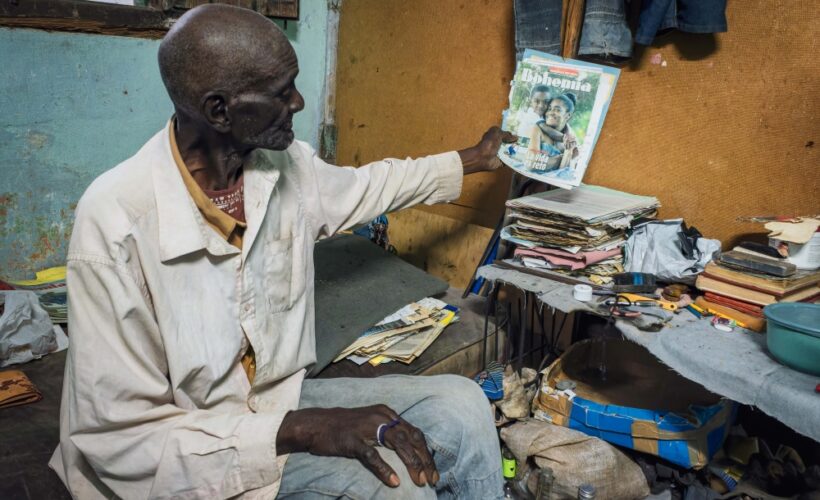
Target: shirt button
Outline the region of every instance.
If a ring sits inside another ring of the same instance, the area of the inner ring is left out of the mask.
[[[251,305],[249,304],[245,304],[244,306],[244,310],[245,312],[249,312],[251,308]]]
[[[257,410],[258,400],[258,396],[254,395],[255,396],[251,396],[248,400],[248,404],[251,410],[255,411]]]

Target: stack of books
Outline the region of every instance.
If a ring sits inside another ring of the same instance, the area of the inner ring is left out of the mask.
[[[820,300],[820,270],[799,270],[784,260],[752,253],[740,247],[723,254],[720,258],[707,264],[703,273],[698,276],[696,283],[697,288],[704,292],[704,297],[699,300],[699,304],[712,309],[728,311],[730,316],[750,325],[763,325],[763,307],[778,302],[814,302]]]
[[[623,257],[621,249],[626,240],[626,230],[634,219],[654,216],[660,204],[656,198],[631,194],[597,186],[582,185],[571,191],[560,189],[540,193],[508,201],[507,205],[515,222],[501,231],[501,238],[517,245],[515,256],[524,266],[604,278],[623,271]]]
[[[374,366],[388,362],[397,361],[407,364],[411,363],[416,359],[435,341],[448,325],[458,320],[458,308],[437,299],[429,297],[408,305],[388,316],[365,332],[355,341],[337,356],[334,363],[346,358],[360,365],[368,363]]]

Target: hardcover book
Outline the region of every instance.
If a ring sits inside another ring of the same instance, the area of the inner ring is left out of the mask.
[[[781,296],[777,296],[773,294],[758,291],[726,282],[701,274],[696,281],[696,286],[699,290],[716,294],[762,306],[779,302],[814,302],[820,295],[820,287],[815,285]]]
[[[780,297],[811,287],[820,283],[820,271],[799,271],[787,278],[783,278],[764,274],[738,270],[723,264],[712,261],[705,266],[704,275],[715,279]]]

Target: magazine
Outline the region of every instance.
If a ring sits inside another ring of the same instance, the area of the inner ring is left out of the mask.
[[[581,183],[602,126],[620,71],[615,68],[560,57],[532,50],[526,50],[516,69],[509,98],[510,106],[504,113],[502,129],[518,135],[517,143],[502,145],[498,154],[503,162],[522,175],[566,189],[572,189]]]

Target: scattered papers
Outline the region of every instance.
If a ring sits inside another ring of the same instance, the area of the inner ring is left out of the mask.
[[[637,218],[653,216],[660,205],[656,198],[635,195],[597,186],[582,185],[572,191],[562,190],[553,190],[507,201],[514,223],[501,231],[501,238],[519,245],[516,256],[524,266],[577,273],[588,275],[609,276],[623,271],[623,257],[620,249],[626,241],[625,233],[631,222]]]
[[[528,260],[536,261],[532,267],[558,268],[567,267],[571,270],[583,269],[591,265],[609,261],[621,255],[621,251],[619,247],[604,251],[579,252],[575,253],[567,252],[560,250],[538,247],[532,249],[520,248],[515,250],[514,254],[516,257],[520,256],[526,265]]]
[[[458,309],[439,300],[430,297],[411,303],[387,317],[369,329],[336,357],[334,363],[346,358],[360,365],[366,363],[373,365],[394,361],[410,364],[434,342],[447,326],[458,319]]]
[[[642,213],[649,208],[656,209],[661,205],[655,197],[635,195],[603,187],[583,184],[577,190],[552,190],[508,201],[506,205],[512,208],[520,207],[581,220],[589,224],[605,223],[613,224],[617,227],[624,227],[622,219]]]

